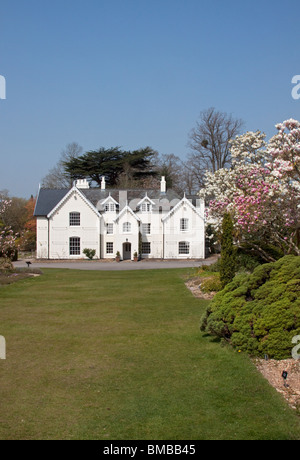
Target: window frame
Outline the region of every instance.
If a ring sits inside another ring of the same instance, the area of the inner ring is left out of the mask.
[[[107,223],[106,232],[107,235],[113,235],[114,233],[114,224],[112,223]]]
[[[106,242],[106,254],[109,255],[114,254],[114,243],[112,242]]]
[[[81,238],[76,236],[73,236],[69,238],[69,255],[72,256],[76,256],[81,255]]]
[[[151,223],[142,223],[142,234],[145,235],[151,235]]]
[[[106,203],[105,206],[105,212],[114,212],[116,211],[116,207],[115,203],[109,202],[111,203]]]
[[[151,253],[151,242],[142,242],[142,254],[145,255],[150,255]],[[143,246],[144,248],[146,244],[149,249],[146,251],[143,250]]]
[[[125,222],[124,222],[122,226],[122,229],[124,234],[128,234],[132,232],[132,226],[131,222],[127,222],[129,221]],[[126,227],[127,225],[127,229]]]
[[[185,232],[189,231],[189,219],[187,218],[181,218],[180,221],[180,232]]]
[[[74,211],[69,213],[69,226],[72,227],[79,227],[81,224],[81,213],[76,211]]]
[[[141,211],[142,213],[146,213],[151,212],[152,208],[151,203],[148,201],[146,201],[141,204]]]
[[[190,255],[190,242],[186,241],[180,241],[178,244],[178,255]]]

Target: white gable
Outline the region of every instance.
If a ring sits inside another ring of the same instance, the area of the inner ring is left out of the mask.
[[[171,209],[167,215],[162,218],[162,221],[166,221],[168,219],[173,215],[181,208],[185,206],[187,206],[192,210],[200,217],[204,219],[204,215],[201,214],[200,210],[199,210],[191,203],[192,202],[185,197],[180,201]]]
[[[141,201],[140,200],[137,204],[137,206],[141,206],[143,203],[147,202],[154,206],[155,204],[155,202],[148,197],[147,194],[147,192],[145,196]]]
[[[50,212],[47,216],[47,218],[49,218],[53,216],[57,211],[59,209],[67,202],[72,195],[74,196],[78,195],[91,210],[100,218],[101,218],[101,216],[98,212],[97,210],[87,198],[80,191],[76,186],[73,186],[70,190],[62,199]]]
[[[110,194],[106,199],[102,200],[99,201],[98,204],[99,205],[103,206],[108,203],[114,203],[115,205],[119,205],[119,204]]]
[[[140,218],[136,215],[128,205],[127,204],[119,214],[115,220],[116,224],[124,215],[129,213],[136,221],[140,222]]]

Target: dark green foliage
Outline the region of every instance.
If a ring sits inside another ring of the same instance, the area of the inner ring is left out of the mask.
[[[133,151],[124,151],[117,147],[106,149],[103,147],[96,151],[91,151],[87,152],[81,156],[77,157],[63,163],[66,172],[73,180],[81,178],[87,178],[101,186],[102,175],[106,177],[107,184],[114,187],[122,174],[126,174],[130,178],[138,180],[151,176],[155,176],[156,172],[152,170],[152,160],[156,152],[149,147],[143,148]]]
[[[209,224],[206,228],[206,236],[205,234],[206,239],[206,241],[205,239],[207,253],[210,255],[219,252],[218,241],[216,233],[216,231],[213,225]]]
[[[237,251],[236,256],[236,268],[237,272],[241,271],[252,272],[258,266],[262,263],[264,263],[264,262],[254,255],[249,254],[245,252],[239,248]]]
[[[222,287],[224,287],[231,282],[235,275],[236,264],[235,263],[235,250],[233,244],[233,223],[230,216],[227,212],[224,216],[222,224],[221,245],[220,275]]]
[[[238,258],[241,256],[247,256],[251,258],[247,260],[253,259],[256,263],[256,265],[261,264],[268,262],[272,262],[280,259],[285,255],[283,251],[273,245],[264,243],[264,242],[253,239],[250,241],[241,243],[237,251]],[[257,248],[261,248],[260,250]]]
[[[94,249],[85,248],[83,251],[83,255],[84,253],[88,259],[92,260],[96,253],[96,250]]]
[[[239,275],[219,293],[214,298],[201,321],[201,330],[226,339],[234,346],[252,355],[259,356],[266,354],[275,359],[291,358],[291,351],[293,347],[292,338],[300,333],[300,256],[289,255],[275,262],[258,266],[251,275],[243,274]]]

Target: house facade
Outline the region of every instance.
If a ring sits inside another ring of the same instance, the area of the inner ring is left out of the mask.
[[[37,259],[81,259],[85,257],[82,251],[86,248],[96,250],[95,258],[102,259],[114,259],[118,251],[122,260],[133,259],[135,253],[141,254],[142,258],[169,259],[205,259],[205,241],[204,202],[196,196],[188,196],[180,197],[172,190],[166,190],[166,179],[162,176],[160,190],[127,190],[107,189],[104,177],[100,188],[90,188],[86,180],[77,180],[71,189],[40,189],[38,196],[34,214],[37,220]]]

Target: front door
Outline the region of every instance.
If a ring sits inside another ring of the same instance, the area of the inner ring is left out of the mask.
[[[123,260],[131,260],[131,243],[124,243],[123,246]]]

